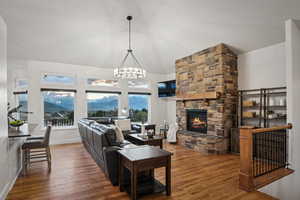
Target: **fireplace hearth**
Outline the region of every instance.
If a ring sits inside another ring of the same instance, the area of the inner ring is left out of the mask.
[[[207,134],[207,110],[201,109],[188,109],[186,110],[187,114],[187,130],[190,131],[198,132],[203,134]]]

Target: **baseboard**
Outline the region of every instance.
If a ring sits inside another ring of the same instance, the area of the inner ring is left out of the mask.
[[[16,177],[9,183],[7,183],[3,190],[0,192],[0,200],[5,200],[8,194],[13,187],[22,170],[22,169],[21,167],[16,175]]]

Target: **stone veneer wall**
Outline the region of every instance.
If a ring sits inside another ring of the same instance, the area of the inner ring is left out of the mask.
[[[176,92],[176,96],[183,96],[189,94],[195,94],[215,91],[219,93],[219,98],[207,100],[177,101],[176,106],[176,112],[179,125],[178,139],[180,144],[200,152],[209,153],[225,153],[228,151],[229,145],[230,130],[234,122],[236,110],[238,88],[237,81],[238,77],[237,66],[237,57],[225,44],[220,44],[215,46],[193,54],[193,55],[176,60],[176,83],[177,87]],[[207,134],[202,134],[186,131],[186,109],[207,109],[208,113],[208,130]]]

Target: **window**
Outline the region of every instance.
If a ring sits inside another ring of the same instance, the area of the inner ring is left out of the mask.
[[[27,92],[15,92],[16,106],[21,106],[18,113],[16,117],[17,117],[18,120],[27,121],[28,121],[28,115],[27,117],[28,107],[28,96]]]
[[[73,126],[74,124],[74,103],[75,91],[67,90],[54,90],[42,89],[43,102],[44,106],[44,124],[46,127],[49,123],[53,126],[60,127]]]
[[[28,87],[28,81],[25,79],[17,79],[16,82],[16,88],[24,88]]]
[[[87,80],[87,84],[91,86],[103,86],[114,87],[118,86],[118,81],[116,80],[106,80],[96,79],[90,78],[88,79]]]
[[[42,79],[43,83],[50,84],[62,84],[71,85],[75,83],[75,81],[74,77],[68,76],[59,75],[55,75],[45,74]]]
[[[87,91],[87,103],[88,117],[104,117],[108,116],[109,117],[114,116],[118,116],[119,95],[119,93],[112,93],[92,91]]]
[[[128,87],[131,88],[136,88],[147,89],[149,88],[149,84],[148,81],[142,80],[129,80],[128,83]]]
[[[149,98],[149,94],[144,94],[130,93],[128,94],[129,102],[129,116],[132,122],[147,122],[148,120],[148,112]]]

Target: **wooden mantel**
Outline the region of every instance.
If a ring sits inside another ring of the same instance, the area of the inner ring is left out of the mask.
[[[176,100],[181,101],[193,100],[210,99],[215,99],[219,98],[220,94],[217,92],[202,92],[204,93],[194,94],[189,94],[176,96]]]

